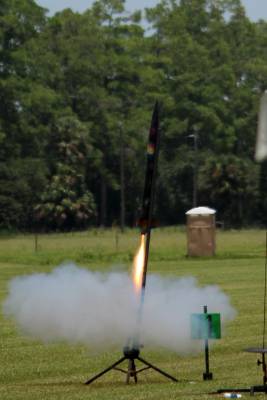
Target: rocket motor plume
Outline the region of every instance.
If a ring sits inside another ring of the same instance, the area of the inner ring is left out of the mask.
[[[142,288],[142,284],[144,268],[145,256],[145,236],[143,233],[141,236],[141,242],[138,250],[135,256],[133,264],[133,279],[135,290],[139,294]]]

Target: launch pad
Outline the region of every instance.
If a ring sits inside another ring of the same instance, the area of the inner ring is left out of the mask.
[[[141,357],[140,356],[140,349],[136,348],[131,348],[126,346],[123,350],[123,357],[122,357],[114,363],[87,381],[85,384],[89,385],[90,384],[108,372],[112,370],[112,369],[126,374],[126,383],[129,384],[132,377],[136,384],[138,380],[137,375],[145,370],[152,369],[169,379],[175,382],[178,382],[178,380]],[[128,367],[126,370],[118,367],[118,366],[125,361],[128,361]],[[140,361],[145,367],[138,369],[136,367],[136,360]]]
[[[147,148],[147,162],[144,189],[141,216],[138,224],[141,230],[141,248],[143,243],[143,250],[141,262],[141,269],[137,279],[138,295],[140,295],[140,303],[137,315],[137,335],[133,335],[133,345],[128,345],[123,348],[123,357],[87,381],[86,384],[90,384],[108,372],[113,369],[126,374],[126,383],[129,384],[132,377],[137,384],[137,375],[145,370],[152,369],[169,379],[175,382],[178,382],[178,380],[144,359],[140,355],[140,347],[138,331],[141,324],[141,319],[143,312],[144,298],[145,294],[147,269],[149,253],[151,228],[152,229],[154,224],[152,216],[155,188],[156,170],[159,148],[159,126],[158,103],[156,102],[152,116]],[[128,361],[128,367],[126,370],[118,367],[123,361]],[[136,361],[140,362],[145,366],[140,369],[136,369]]]

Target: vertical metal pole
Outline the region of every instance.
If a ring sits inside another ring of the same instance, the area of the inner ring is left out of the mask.
[[[118,252],[119,246],[119,233],[117,228],[114,229],[116,229],[115,232],[115,244],[116,252]]]
[[[265,241],[265,269],[264,288],[264,298],[263,317],[263,342],[262,346],[264,350],[265,349],[265,345],[266,325],[266,308],[267,288],[267,232],[266,230]],[[266,363],[265,354],[263,351],[262,356],[262,360],[263,380],[263,385],[265,386],[267,383],[267,368]]]
[[[206,370],[206,374],[209,374],[209,348],[208,337],[208,333],[209,329],[207,332],[207,337],[205,339],[205,362]],[[207,314],[207,306],[204,306],[204,314]]]
[[[205,364],[206,370],[203,374],[203,380],[212,380],[213,378],[213,374],[210,372],[209,367],[209,341],[208,343],[209,334],[211,331],[211,320],[208,319],[207,322],[208,324],[207,335],[204,341],[205,351]],[[208,310],[206,304],[204,307],[204,314],[208,314]]]
[[[144,291],[146,286],[146,282],[147,270],[149,254],[150,242],[151,233],[150,229],[149,229],[145,237],[146,238],[145,247],[145,252],[144,263],[142,279],[142,290]]]
[[[262,362],[263,378],[263,385],[266,386],[267,382],[267,369],[266,364],[265,353],[262,353]]]
[[[35,238],[35,252],[39,251],[38,250],[38,235],[36,232],[34,236]]]

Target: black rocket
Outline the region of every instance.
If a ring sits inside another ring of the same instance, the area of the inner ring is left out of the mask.
[[[147,149],[147,160],[145,180],[143,197],[141,213],[138,225],[141,229],[141,233],[144,234],[148,233],[155,224],[152,217],[153,209],[154,198],[155,188],[155,183],[157,171],[157,161],[158,159],[160,135],[159,130],[159,109],[158,102],[156,102],[154,108],[148,140]]]
[[[144,262],[141,283],[141,292],[140,315],[141,317],[145,294],[146,278],[149,253],[151,230],[155,225],[152,217],[155,189],[155,185],[157,169],[157,163],[159,151],[159,109],[158,102],[156,102],[154,108],[149,134],[147,149],[147,160],[145,180],[141,214],[138,224],[141,230],[141,235],[145,241],[145,249]]]

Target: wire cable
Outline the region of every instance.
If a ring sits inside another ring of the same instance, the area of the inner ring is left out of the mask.
[[[264,288],[264,296],[263,315],[263,349],[265,348],[265,344],[266,328],[266,308],[267,290],[267,231],[266,231],[265,250],[265,269]]]

